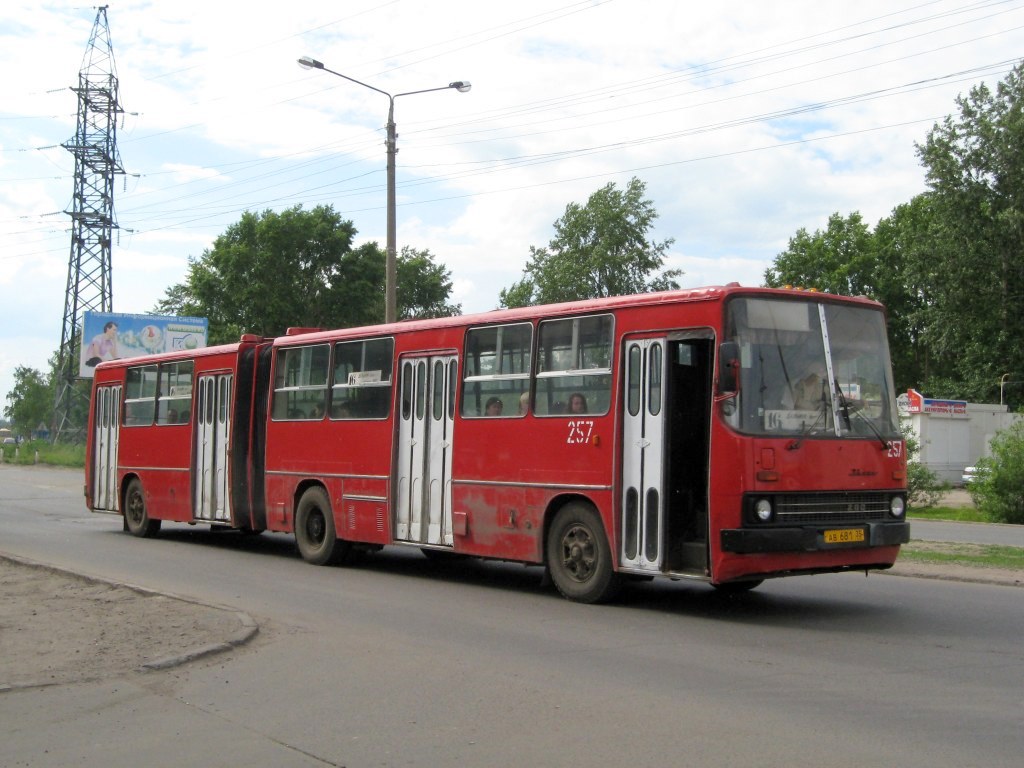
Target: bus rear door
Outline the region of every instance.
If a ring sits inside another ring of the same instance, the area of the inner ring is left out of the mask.
[[[121,385],[96,387],[95,395],[94,432],[92,466],[92,493],[93,511],[119,512],[119,496],[117,478],[118,447],[122,389]]]

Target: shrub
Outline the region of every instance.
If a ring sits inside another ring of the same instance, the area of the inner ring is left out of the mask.
[[[980,459],[978,463],[978,478],[969,484],[968,489],[977,508],[993,522],[1024,524],[1024,419],[997,434],[990,443],[991,456]]]
[[[908,508],[916,508],[920,509],[933,507],[937,505],[942,495],[949,490],[950,484],[938,480],[936,474],[926,466],[918,462],[919,444],[908,422],[900,424],[904,440],[907,459],[907,483],[908,487],[907,502]]]

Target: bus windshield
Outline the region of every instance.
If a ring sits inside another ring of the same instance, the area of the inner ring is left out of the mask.
[[[898,438],[899,432],[883,312],[869,307],[767,298],[734,298],[728,306],[725,340],[738,343],[740,354],[740,383],[735,405],[724,410],[732,426],[746,433],[765,435],[798,435],[808,437]]]

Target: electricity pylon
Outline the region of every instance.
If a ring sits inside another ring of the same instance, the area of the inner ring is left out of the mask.
[[[124,173],[116,145],[116,121],[123,112],[118,100],[118,84],[106,13],[107,5],[98,10],[76,88],[71,88],[78,96],[76,135],[62,146],[75,156],[75,189],[70,214],[72,229],[66,298],[57,368],[53,439],[71,442],[81,441],[84,437],[88,405],[88,390],[78,383],[80,348],[82,342],[84,312],[89,311],[112,312],[111,259],[112,233],[116,227],[113,193],[115,175]]]

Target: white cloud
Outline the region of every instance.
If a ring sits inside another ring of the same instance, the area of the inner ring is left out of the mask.
[[[719,5],[653,0],[529,1],[483,6],[465,1],[332,3],[316,0],[288,6],[256,0],[242,14],[229,4],[182,0],[174,3],[130,0],[107,8],[124,116],[118,127],[118,148],[127,175],[115,181],[115,209],[121,228],[113,250],[115,311],[147,312],[168,286],[183,279],[189,255],[197,256],[244,211],[330,204],[356,225],[359,240],[385,241],[384,131],[389,101],[382,94],[324,72],[301,70],[295,60],[308,53],[338,72],[394,94],[470,79],[474,90],[402,95],[395,102],[398,143],[399,244],[429,249],[452,270],[456,299],[469,311],[493,309],[500,290],[519,278],[531,245],[545,246],[568,202],[583,202],[602,185],[639,176],[660,215],[654,238],[675,238],[670,263],[687,271],[683,283],[760,283],[764,269],[799,227],[822,228],[832,212],[860,211],[871,225],[925,187],[913,146],[973,83],[999,80],[1017,57],[1024,12],[1019,3],[968,6],[949,0],[926,4],[795,0],[782,7],[752,0]],[[0,283],[9,299],[0,313],[0,396],[10,388],[11,361],[31,359],[43,333],[45,357],[58,345],[70,241],[65,211],[72,203],[74,159],[61,145],[75,134],[76,86],[96,10],[18,2],[0,8],[0,64],[9,74],[0,129]]]

